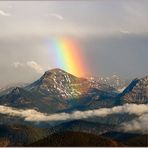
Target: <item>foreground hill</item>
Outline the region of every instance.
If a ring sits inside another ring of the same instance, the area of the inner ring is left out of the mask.
[[[100,136],[98,136],[91,134],[79,132],[65,132],[61,133],[56,133],[34,143],[28,146],[49,146],[47,147],[51,146],[55,146],[59,147],[64,146],[72,146],[70,147],[75,146],[113,146],[111,147],[117,146],[121,146],[121,144],[113,140],[108,139]]]
[[[127,133],[119,132],[115,132],[111,131],[113,132],[108,132],[104,134],[100,135],[107,138],[111,138],[117,141],[120,141],[118,142],[125,144],[123,145],[134,147],[134,146],[138,147],[136,146],[143,147],[147,147],[148,145],[148,135],[144,135],[136,133]]]
[[[103,146],[107,147],[110,146],[114,147],[119,146],[148,146],[148,142],[147,139],[148,135],[144,135],[131,133],[115,132],[114,133],[113,128],[112,128],[108,126],[108,128],[104,125],[100,125],[96,123],[86,122],[87,121],[74,120],[76,121],[67,122],[55,127],[51,130],[52,129],[48,129],[36,128],[31,126],[19,125],[1,125],[0,128],[0,146],[53,146]]]
[[[48,131],[43,129],[36,128],[31,126],[21,125],[0,125],[0,146],[21,146],[25,144],[29,144],[39,140],[40,139],[42,139],[48,135],[49,135]]]
[[[90,122],[82,120],[75,120],[71,121],[65,122],[53,127],[54,128],[50,128],[50,133],[56,133],[69,131],[76,132],[80,132],[89,133],[97,135],[99,135],[106,132],[112,131],[115,127],[112,125],[103,124],[92,122]]]

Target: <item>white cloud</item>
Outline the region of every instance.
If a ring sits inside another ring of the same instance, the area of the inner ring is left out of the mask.
[[[1,9],[0,11],[0,15],[5,16],[11,16],[11,14],[3,11]]]
[[[120,33],[125,34],[130,34],[131,32],[127,30],[123,29],[120,29]]]
[[[83,119],[91,117],[104,117],[108,115],[119,113],[125,113],[138,115],[140,117],[138,117],[131,121],[123,123],[120,125],[119,126],[119,130],[127,132],[129,131],[132,132],[137,132],[148,133],[148,104],[139,104],[141,105],[133,104],[126,104],[122,106],[118,106],[111,108],[103,108],[94,110],[82,111],[75,111],[72,113],[64,113],[66,112],[60,113],[51,114],[43,113],[39,112],[33,109],[25,109],[27,110],[20,109],[16,109],[14,108],[1,105],[0,106],[0,113],[3,114],[7,114],[12,116],[16,116],[23,117],[25,121],[41,122],[48,121],[62,121],[78,119]]]
[[[44,72],[43,68],[38,64],[34,61],[29,61],[25,64],[28,64],[26,65],[33,69],[38,73],[39,73],[43,74]]]
[[[121,125],[120,129],[125,131],[125,132],[129,131],[134,132],[132,131],[137,132],[142,132],[147,134],[148,132],[148,113],[147,113],[145,114],[144,114],[138,118],[135,119],[129,122],[126,122],[122,124]]]
[[[44,73],[44,71],[42,67],[34,61],[29,61],[25,63],[19,62],[15,62],[11,65],[16,68],[23,67],[28,67],[32,69],[36,72],[42,74]]]
[[[119,113],[124,113],[135,114],[142,117],[141,115],[148,113],[148,104],[139,104],[141,105],[133,104],[126,104],[122,106],[119,106],[111,108],[103,108],[94,110],[82,111],[76,111],[72,113],[68,113],[62,112],[64,113],[47,114],[39,112],[33,109],[21,110],[23,109],[17,109],[0,105],[0,113],[3,114],[8,114],[14,116],[20,116],[24,118],[25,118],[26,121],[33,121],[37,122],[48,121],[61,121],[77,119],[82,119],[92,117],[104,117],[108,115]]]
[[[60,20],[63,20],[64,19],[63,16],[59,15],[61,14],[53,13],[48,14],[53,17],[55,17]]]
[[[12,64],[15,68],[22,67],[24,66],[24,64],[19,62],[15,62]]]

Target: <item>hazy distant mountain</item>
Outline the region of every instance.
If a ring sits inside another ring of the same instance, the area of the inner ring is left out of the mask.
[[[128,87],[117,97],[119,97],[121,102],[124,103],[135,103],[139,104],[144,103],[148,103],[148,76],[145,77],[140,79],[136,79],[132,81]]]
[[[129,84],[131,82],[129,80],[125,80],[120,77],[116,75],[112,75],[114,76],[107,77],[103,76],[91,77],[88,78],[88,80],[91,80],[89,81],[99,83],[107,85],[116,89],[116,91],[122,92]]]

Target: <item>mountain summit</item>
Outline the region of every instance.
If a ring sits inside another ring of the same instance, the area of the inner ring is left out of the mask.
[[[93,82],[88,80],[88,79],[83,78],[79,78],[63,70],[59,69],[51,69],[53,70],[46,71],[42,77],[38,80],[25,88],[28,90],[39,91],[47,94],[56,96],[60,98],[66,99],[73,98],[77,98],[87,93],[89,89],[95,88],[100,89],[110,89],[112,88],[107,85],[101,84],[97,82]]]
[[[43,76],[33,83],[25,87],[19,88],[21,87],[17,87],[5,94],[0,97],[0,104],[5,104],[12,107],[23,108],[34,108],[44,112],[55,112],[61,110],[67,109],[73,107],[74,104],[79,104],[80,100],[83,100],[81,101],[84,106],[86,102],[90,102],[93,98],[91,97],[98,94],[95,93],[97,93],[96,89],[99,90],[104,90],[100,93],[104,95],[105,91],[109,92],[113,90],[110,86],[96,82],[89,81],[88,79],[83,78],[79,78],[75,76],[60,69],[51,69],[53,70],[46,71]]]
[[[46,71],[42,77],[38,80],[25,88],[27,88],[27,90],[34,90],[43,92],[50,95],[55,95],[62,98],[66,98],[77,97],[83,93],[84,93],[88,90],[90,86],[89,82],[85,79],[84,78],[80,78],[76,77],[71,74],[64,71],[65,70],[57,69],[51,69],[53,70]]]

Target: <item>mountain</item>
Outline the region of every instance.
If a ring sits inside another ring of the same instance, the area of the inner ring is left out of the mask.
[[[148,76],[145,77],[140,79],[134,79],[124,91],[118,96],[116,97],[119,98],[120,98],[120,102],[123,103],[135,103],[139,104],[144,103],[148,103]]]
[[[119,142],[120,143],[124,144],[124,145],[132,147],[136,146],[137,148],[137,146],[142,147],[147,147],[148,145],[148,135],[139,134],[133,133],[129,133],[119,132],[111,131],[113,132],[108,132],[101,135],[102,136],[110,139],[110,138],[114,140]]]
[[[108,94],[114,92],[114,88],[104,84],[93,82],[83,78],[79,78],[72,75],[60,69],[53,69],[46,72],[45,73],[40,79],[29,85],[25,87],[16,87],[0,97],[0,105],[7,105],[13,107],[26,109],[30,108],[34,108],[42,112],[52,113],[61,111],[66,110],[70,108],[81,106],[81,105],[84,106],[89,103],[93,100],[92,95],[93,97],[96,92],[97,89],[99,98],[108,97]],[[107,94],[107,96],[104,95]]]
[[[78,78],[60,69],[53,69],[46,72],[45,73],[40,79],[30,85],[26,87],[27,90],[32,91],[37,91],[42,93],[43,94],[53,95],[60,98],[66,99],[74,97],[76,97],[87,91],[89,86],[87,81],[86,80],[82,78]]]
[[[40,146],[44,147],[45,146],[52,147],[56,146],[57,147],[65,147],[69,146],[71,147],[75,147],[88,146],[86,147],[95,146],[113,146],[111,147],[118,146],[123,146],[123,145],[119,143],[114,140],[113,140],[99,136],[98,136],[91,134],[80,132],[64,132],[60,133],[56,133],[49,136],[30,145],[28,146]]]
[[[0,89],[0,96],[4,95],[10,92],[16,87],[21,87],[21,88],[26,86],[29,84],[27,83],[23,83],[19,82],[17,83],[13,83],[5,86],[1,88]]]
[[[38,110],[42,112],[46,112],[50,113],[51,112],[55,112],[60,109],[64,109],[68,108],[68,105],[66,101],[59,99],[53,96],[51,97],[48,95],[43,94],[37,91],[29,91],[24,88],[15,87],[11,92],[10,92],[0,97],[0,104],[2,105],[6,105],[8,106],[17,108],[22,109],[34,109]]]
[[[136,135],[132,137],[128,139],[128,140],[124,142],[124,144],[129,146],[130,147],[148,147],[148,135]]]
[[[128,85],[124,91],[119,93],[116,89],[126,84],[119,81],[119,77],[115,76],[109,78],[105,78],[100,81],[95,79],[81,78],[76,77],[60,69],[53,69],[44,73],[44,75],[36,81],[26,86],[21,87],[17,86],[4,89],[0,92],[0,108],[2,109],[0,113],[0,146],[142,146],[146,145],[146,135],[139,135],[127,133],[117,132],[120,125],[124,122],[126,123],[135,119],[139,119],[139,115],[127,113],[119,112],[108,114],[104,116],[96,116],[92,115],[87,118],[86,114],[92,113],[94,109],[106,108],[110,108],[127,103],[148,103],[148,76],[140,79],[135,79]],[[24,116],[19,115],[13,116],[13,113],[20,111],[18,109],[27,115],[28,111],[22,109],[33,109],[39,112],[52,115],[56,118],[57,115],[68,116],[67,120],[60,121],[40,122],[40,113],[38,117],[39,122],[24,120]],[[83,120],[73,120],[75,119],[79,119],[79,115],[83,116]],[[53,113],[64,113],[62,114],[57,114],[54,116]],[[9,108],[11,112],[9,115]],[[4,113],[6,109],[7,114]],[[103,111],[107,112],[103,109]],[[7,124],[11,123],[11,125]]]
[[[7,90],[9,91],[4,93],[0,97],[0,105],[6,105],[12,107],[24,109],[35,109],[41,112],[50,113],[61,112],[65,111],[67,112],[77,110],[81,110],[96,109],[104,107],[111,107],[125,103],[148,103],[148,90],[147,86],[148,82],[147,77],[141,79],[137,79],[133,80],[129,86],[120,94],[111,86],[92,79],[79,78],[60,69],[51,69],[53,70],[46,71],[42,77],[33,83],[27,86],[23,87],[17,87]],[[118,83],[119,79],[117,76],[113,76],[113,78],[108,78],[111,82],[114,78]]]
[[[7,87],[9,88],[5,87],[7,88],[1,88],[0,91],[0,96],[2,96],[12,91],[15,87]]]
[[[122,90],[126,88],[129,84],[129,80],[122,79],[122,78],[116,75],[112,75],[114,76],[107,77],[103,76],[91,77],[86,78],[92,82],[94,82],[104,84],[109,86],[115,88],[117,92],[122,92]]]
[[[47,130],[43,129],[36,128],[31,126],[21,125],[0,125],[0,146],[20,146],[32,143],[39,140],[44,138],[48,136],[49,134]]]
[[[75,76],[60,69],[54,69],[47,71],[40,79],[30,85],[26,87],[27,90],[38,91],[49,95],[53,95],[57,97],[65,99],[74,98],[78,98],[84,94],[86,94],[89,89],[91,88],[95,88],[105,90],[113,90],[113,88],[103,84],[99,83],[91,82],[84,78],[79,78]]]
[[[103,133],[111,131],[115,129],[115,126],[106,124],[103,124],[92,122],[87,121],[83,120],[74,120],[72,121],[68,121],[55,126],[49,130],[51,134],[52,133],[56,133],[69,131],[76,132],[83,132],[92,134],[99,135]]]

